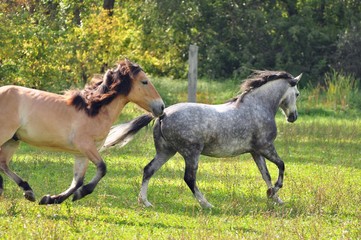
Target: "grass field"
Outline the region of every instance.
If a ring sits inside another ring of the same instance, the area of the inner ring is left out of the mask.
[[[254,162],[248,154],[233,158],[220,159],[201,157],[198,175],[198,183],[201,190],[215,207],[209,211],[201,209],[183,180],[184,168],[184,160],[178,155],[171,159],[152,179],[149,186],[149,201],[153,202],[154,208],[144,208],[137,203],[137,197],[140,187],[143,167],[153,158],[155,151],[153,145],[151,128],[142,130],[131,143],[121,149],[108,150],[102,154],[108,166],[108,172],[91,195],[77,202],[67,201],[60,205],[48,206],[40,206],[25,200],[20,189],[4,175],[5,187],[4,195],[0,197],[0,239],[361,239],[361,129],[360,110],[336,111],[321,108],[310,108],[301,97],[299,121],[288,125],[281,115],[277,116],[278,132],[276,147],[286,166],[284,187],[280,190],[279,195],[285,202],[281,207],[266,199],[266,186]],[[12,169],[30,183],[38,199],[43,195],[59,193],[66,189],[72,180],[73,157],[66,154],[47,152],[29,147],[24,144],[15,156],[11,165]],[[223,102],[237,93],[236,83],[231,81],[223,84],[215,82],[201,82],[198,99],[204,102],[216,103]],[[186,83],[161,79],[156,81],[156,85],[168,105],[186,99]],[[143,112],[130,104],[121,116],[121,121],[129,120]],[[277,169],[273,164],[268,163],[273,179],[277,176]],[[90,166],[87,175],[87,181],[95,174],[95,168]]]

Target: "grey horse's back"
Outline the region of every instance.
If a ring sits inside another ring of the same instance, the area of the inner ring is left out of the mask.
[[[249,143],[252,133],[248,131],[244,124],[239,124],[233,119],[239,117],[236,113],[232,113],[232,111],[236,112],[233,106],[226,107],[227,104],[219,105],[211,105],[191,103],[182,103],[171,106],[165,109],[165,115],[159,122],[159,126],[154,129],[155,142],[162,138],[178,152],[185,155],[191,152],[197,152],[200,154],[216,157],[225,156],[234,156],[247,151],[250,149]],[[225,117],[224,111],[229,111],[228,117]]]

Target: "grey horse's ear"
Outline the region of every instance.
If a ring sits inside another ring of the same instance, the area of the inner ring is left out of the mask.
[[[300,80],[302,76],[302,72],[301,74],[291,80],[290,79],[290,83],[292,87],[297,85]]]

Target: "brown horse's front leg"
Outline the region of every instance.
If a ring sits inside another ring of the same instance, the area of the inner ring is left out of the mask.
[[[75,201],[80,199],[91,193],[92,193],[96,186],[103,176],[105,176],[106,172],[106,166],[103,160],[97,165],[97,173],[89,183],[81,187],[74,193],[73,198],[72,200]]]
[[[86,150],[84,153],[87,157],[90,160],[96,165],[97,169],[96,175],[93,178],[89,183],[81,187],[75,191],[73,197],[73,201],[79,200],[80,199],[93,192],[93,191],[98,183],[101,179],[106,173],[106,165],[103,160],[100,156],[98,151],[96,149],[95,145],[91,144],[87,145],[84,145]]]
[[[88,166],[89,161],[86,156],[79,155],[75,156],[74,173],[74,175],[72,183],[68,189],[62,193],[61,193],[57,195],[46,195],[41,199],[39,203],[40,205],[49,204],[59,204],[61,203],[74,193],[76,190],[80,188],[83,184],[84,177]]]

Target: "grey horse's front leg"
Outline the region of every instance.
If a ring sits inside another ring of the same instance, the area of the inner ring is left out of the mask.
[[[283,204],[283,201],[278,197],[277,193],[280,188],[282,188],[283,184],[284,174],[285,168],[284,163],[280,158],[277,153],[273,145],[270,146],[270,147],[259,152],[262,154],[255,153],[251,153],[261,173],[264,180],[265,180],[268,187],[267,193],[268,197],[273,199],[276,203]],[[272,162],[278,167],[279,171],[279,175],[274,187],[272,186],[271,179],[269,172],[266,165],[264,157],[271,161]]]

